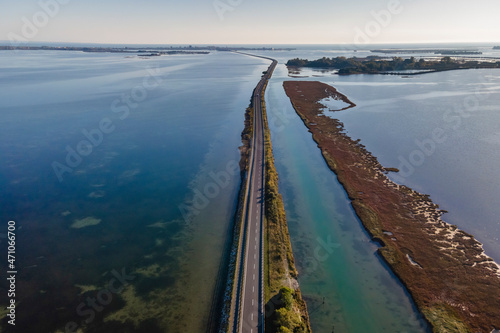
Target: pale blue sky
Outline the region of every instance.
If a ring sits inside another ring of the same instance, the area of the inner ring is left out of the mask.
[[[425,42],[487,42],[500,43],[500,0],[479,0],[474,2],[462,0],[365,0],[340,1],[336,0],[188,0],[181,1],[157,0],[0,0],[0,40],[21,39],[32,41],[100,43],[184,44],[330,44]],[[382,12],[390,15],[382,15],[377,19],[375,13]],[[48,9],[43,9],[42,4],[51,4]]]

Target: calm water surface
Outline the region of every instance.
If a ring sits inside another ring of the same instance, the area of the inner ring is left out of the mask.
[[[26,332],[45,332],[64,331],[67,322],[70,328],[86,327],[93,332],[122,332],[126,330],[141,332],[201,332],[205,326],[222,251],[234,209],[239,182],[239,170],[233,168],[239,159],[240,134],[243,128],[243,113],[249,102],[251,92],[267,64],[263,60],[227,53],[204,55],[188,55],[142,59],[121,54],[94,54],[71,52],[1,52],[0,57],[0,155],[1,221],[15,220],[17,224],[18,304],[18,330]],[[98,302],[94,309],[86,300],[96,297]],[[3,293],[7,284],[1,282]]]
[[[399,167],[401,171],[400,175],[391,174],[394,180],[423,193],[430,194],[433,201],[449,212],[442,218],[474,235],[484,246],[488,255],[500,263],[500,206],[497,201],[500,196],[500,177],[495,167],[500,161],[500,71],[492,69],[451,71],[409,77],[382,75],[361,75],[343,76],[333,75],[331,70],[304,69],[300,74],[304,78],[291,78],[283,71],[282,78],[319,81],[332,85],[348,96],[358,107],[331,115],[344,122],[346,130],[353,139],[361,139],[363,144],[387,167]],[[374,54],[367,51],[374,46],[356,52],[341,46],[324,47],[314,49],[300,48],[295,51],[263,52],[277,58],[282,64],[294,57],[317,59],[322,57],[351,56],[361,57]],[[484,46],[475,46],[487,56],[500,58],[500,52]],[[394,48],[405,48],[416,47],[410,45],[392,46]],[[432,47],[458,47],[458,45],[435,45]],[[442,133],[436,139],[435,133]]]
[[[2,221],[17,221],[18,306],[19,329],[42,332],[63,331],[66,324],[89,328],[93,332],[165,332],[202,332],[208,316],[215,281],[235,203],[240,178],[233,165],[238,161],[243,115],[252,91],[268,61],[227,53],[157,57],[142,59],[121,54],[91,54],[71,52],[0,52],[0,196]],[[402,167],[398,181],[429,195],[448,212],[445,219],[474,234],[496,260],[500,260],[498,206],[500,179],[492,166],[500,163],[499,73],[492,70],[447,72],[407,78],[396,76],[335,76],[331,72],[305,71],[306,80],[318,80],[337,87],[359,106],[337,114],[353,139],[359,138],[384,166]],[[352,210],[346,196],[283,91],[282,82],[291,78],[282,63],[276,70],[266,95],[276,161],[302,290],[307,300],[314,332],[421,332],[426,331],[406,292],[375,254],[377,247],[369,239]],[[260,52],[284,62],[296,56],[313,59],[325,56],[354,55],[353,50],[302,48],[296,51]],[[433,146],[428,141],[437,127],[444,130],[446,138]],[[426,148],[422,162],[410,164],[404,169],[401,163],[414,159]],[[102,301],[98,311],[87,303],[89,297]],[[119,281],[124,287],[108,292],[112,281]],[[0,292],[5,293],[6,282],[0,282]]]
[[[370,151],[386,166],[396,166],[402,171],[399,175],[393,174],[392,178],[399,183],[403,183],[423,193],[430,194],[433,201],[449,212],[442,217],[448,222],[454,224],[476,236],[484,245],[488,254],[500,263],[500,207],[497,202],[500,197],[500,176],[495,167],[500,161],[500,70],[466,70],[446,72],[405,78],[397,76],[357,76],[336,78],[328,81],[350,97],[359,106],[348,112],[338,114],[339,119],[343,121],[352,138],[360,138]]]
[[[280,178],[280,189],[284,198],[295,258],[298,266],[300,286],[308,305],[312,326],[314,332],[413,332],[425,332],[425,327],[403,288],[376,255],[377,245],[372,243],[355,215],[344,191],[324,161],[319,150],[294,110],[282,87],[283,80],[287,80],[287,69],[281,65],[276,70],[267,92],[266,99],[276,164]]]
[[[409,77],[365,75],[341,76],[335,75],[329,70],[303,69],[297,78],[290,77],[285,66],[281,65],[274,76],[267,98],[274,116],[273,141],[290,228],[295,257],[301,269],[300,284],[311,308],[312,326],[321,332],[329,332],[333,326],[348,331],[387,330],[388,325],[395,325],[389,331],[405,331],[408,323],[414,331],[420,325],[397,283],[386,274],[383,288],[375,282],[381,280],[372,277],[360,282],[357,278],[371,276],[364,271],[342,277],[347,267],[362,270],[368,266],[371,274],[382,271],[380,265],[369,266],[370,262],[376,261],[372,250],[362,251],[359,243],[347,242],[351,238],[366,239],[356,223],[342,189],[330,178],[335,176],[327,169],[311,136],[296,115],[282,88],[282,80],[307,80],[324,82],[337,88],[357,104],[357,108],[329,114],[344,122],[347,133],[354,139],[360,139],[384,166],[401,168],[401,173],[392,175],[395,181],[405,184],[421,192],[431,194],[432,199],[450,213],[443,216],[445,220],[473,234],[484,244],[487,254],[500,262],[500,209],[497,203],[500,192],[500,178],[494,166],[500,162],[499,138],[500,132],[500,72],[493,70],[478,70],[456,71]],[[365,290],[356,301],[355,293],[346,290],[358,290],[366,284],[377,290],[377,299],[383,299],[387,293],[396,298],[372,311],[364,309],[362,318],[335,311],[338,302],[343,304],[342,309],[356,303],[355,308],[372,302],[362,298],[370,296]],[[360,52],[355,53],[348,50],[298,50],[298,57],[313,59],[336,56],[360,56]],[[321,253],[324,243],[331,235],[339,248],[324,258]],[[341,253],[349,250],[356,253],[364,252],[362,265],[352,253],[343,261]],[[296,54],[283,52],[274,53],[282,64]],[[396,320],[392,309],[388,311],[387,303],[405,314],[398,314]],[[334,229],[345,230],[347,224],[353,229],[343,235]],[[331,275],[318,274],[317,266]],[[376,319],[371,324],[366,317]],[[338,285],[340,280],[348,283]],[[342,292],[347,296],[342,300]]]

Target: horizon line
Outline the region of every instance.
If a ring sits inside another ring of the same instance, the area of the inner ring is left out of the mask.
[[[476,41],[426,41],[404,42],[377,42],[364,44],[348,43],[344,42],[336,43],[188,43],[134,43],[112,42],[100,42],[56,41],[30,41],[13,43],[12,41],[4,40],[0,40],[0,46],[20,46],[28,44],[38,44],[49,43],[66,44],[64,43],[73,44],[83,44],[106,45],[180,45],[193,46],[197,45],[208,46],[241,45],[256,45],[271,46],[276,45],[280,46],[301,45],[342,45],[362,47],[372,45],[403,44],[466,44],[483,45],[487,46],[492,45],[500,45],[500,41],[495,42],[491,41],[480,42]]]

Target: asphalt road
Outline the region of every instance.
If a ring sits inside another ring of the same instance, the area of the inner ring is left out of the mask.
[[[252,142],[252,156],[250,160],[251,165],[249,169],[250,184],[245,223],[244,255],[245,263],[240,281],[241,297],[240,307],[241,315],[239,323],[236,328],[237,332],[254,333],[264,332],[264,226],[264,205],[265,163],[263,119],[261,104],[263,86],[270,77],[277,63],[274,59],[264,58],[273,61],[267,72],[258,83],[253,95],[254,119],[254,134]]]

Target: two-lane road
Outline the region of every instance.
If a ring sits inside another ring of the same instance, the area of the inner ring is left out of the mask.
[[[277,63],[274,59],[265,58],[273,61],[267,72],[258,83],[253,96],[254,118],[254,127],[252,143],[252,155],[249,160],[251,164],[249,170],[249,191],[245,223],[244,256],[244,262],[243,273],[240,277],[240,289],[241,301],[239,310],[241,314],[239,324],[235,326],[235,332],[256,333],[264,333],[264,327],[264,205],[265,163],[265,158],[263,114],[261,104],[264,93],[263,88],[267,81],[271,76]]]

